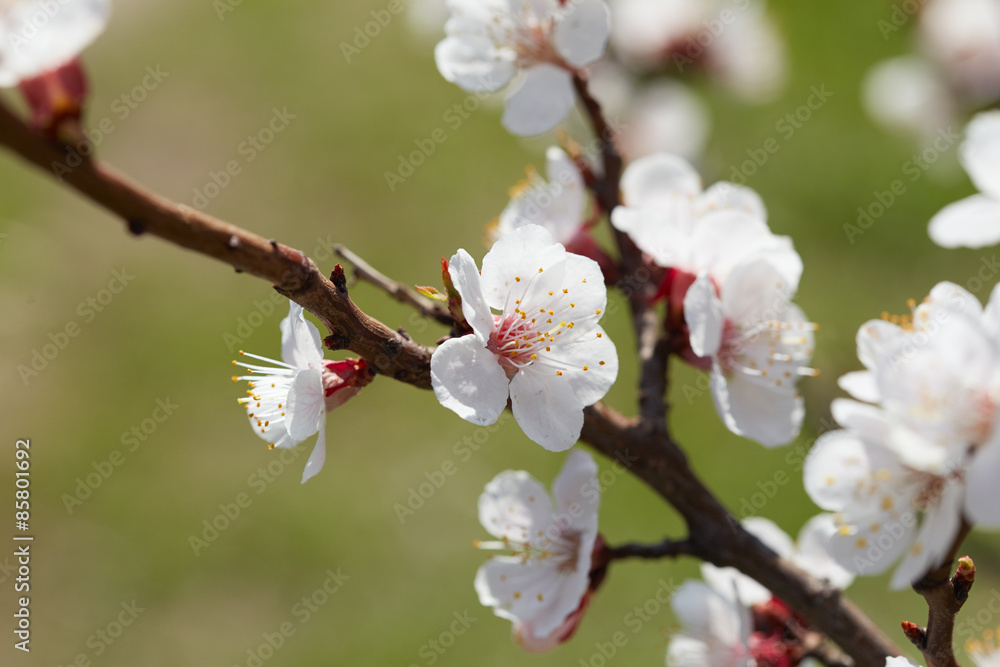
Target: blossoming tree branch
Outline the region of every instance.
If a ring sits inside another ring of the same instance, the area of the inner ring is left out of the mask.
[[[615,563],[621,559],[701,558],[703,580],[685,582],[671,602],[684,628],[669,641],[668,666],[908,665],[896,644],[841,593],[857,577],[892,572],[892,589],[911,587],[928,601],[927,626],[905,620],[892,634],[912,641],[928,667],[955,667],[952,629],[976,577],[971,557],[957,558],[970,530],[1000,528],[1000,430],[996,414],[1000,383],[1000,291],[985,306],[958,285],[942,282],[908,314],[861,323],[856,340],[860,370],[841,377],[838,385],[852,397],[834,400],[832,412],[842,428],[821,436],[806,460],[802,483],[822,512],[805,524],[795,540],[766,518],[737,521],[694,471],[668,425],[668,359],[673,356],[707,373],[719,420],[753,447],[784,447],[798,436],[805,418],[799,379],[813,377],[814,325],[794,301],[804,266],[790,238],[772,233],[765,204],[753,189],[723,181],[706,188],[682,150],[624,151],[622,146],[657,144],[663,133],[624,137],[614,132],[595,90],[617,12],[629,30],[620,48],[637,62],[678,57],[674,34],[652,31],[634,2],[585,0],[447,0],[446,37],[435,48],[436,65],[446,79],[476,94],[508,89],[502,123],[513,135],[536,135],[555,129],[577,107],[586,116],[599,151],[583,152],[585,137],[568,135],[546,152],[545,176],[532,169],[490,229],[492,248],[479,260],[463,248],[441,261],[440,288],[402,286],[342,247],[357,276],[451,329],[435,346],[422,343],[366,315],[350,298],[347,271],[338,263],[328,275],[301,251],[159,196],[94,158],[83,134],[88,82],[78,56],[111,17],[109,0],[64,0],[40,27],[35,19],[44,3],[24,0],[0,6],[0,86],[20,88],[31,114],[25,119],[0,103],[0,144],[120,218],[133,235],[152,235],[270,282],[291,304],[280,328],[280,359],[241,351],[233,381],[248,383],[240,403],[251,429],[270,448],[290,448],[317,437],[302,476],[303,484],[321,472],[327,458],[326,417],[380,376],[434,392],[442,407],[473,424],[491,425],[508,409],[526,438],[566,460],[550,491],[525,471],[501,471],[478,499],[484,549],[502,552],[480,567],[473,584],[481,602],[512,623],[512,636],[526,651],[549,651],[570,640]],[[972,119],[961,152],[963,165],[981,193],[945,207],[928,224],[931,237],[943,246],[982,246],[1000,241],[1000,112],[984,112]],[[600,531],[598,467],[579,441],[622,464],[682,514],[688,534],[667,536],[660,544],[607,544]],[[619,374],[618,345],[638,348],[637,416],[631,417],[601,402]],[[635,340],[612,341],[603,327],[609,289],[622,291],[630,307]],[[771,38],[763,14],[755,10],[738,30],[751,45]],[[737,79],[720,53],[698,53],[727,80],[755,90],[765,83]],[[1000,665],[1000,655],[989,641],[968,647],[978,665]],[[593,232],[609,224],[615,247],[604,248]],[[325,359],[328,349],[357,356]],[[306,315],[308,311],[327,329],[325,337]]]

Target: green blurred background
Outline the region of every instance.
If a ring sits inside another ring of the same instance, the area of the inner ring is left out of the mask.
[[[434,396],[381,378],[328,420],[328,461],[322,474],[305,486],[298,484],[305,456],[283,467],[252,433],[236,400],[226,334],[242,336],[238,323],[271,304],[269,285],[151,238],[131,238],[117,220],[6,154],[0,165],[0,411],[2,498],[11,502],[14,440],[31,437],[33,488],[32,652],[29,657],[11,648],[12,576],[2,570],[3,664],[69,665],[81,655],[96,665],[247,665],[253,652],[286,621],[296,630],[264,665],[599,665],[595,645],[623,629],[629,640],[614,659],[621,665],[660,665],[676,621],[664,606],[636,627],[632,614],[666,584],[698,575],[694,561],[616,564],[573,641],[547,656],[526,655],[509,640],[509,624],[478,605],[471,581],[484,556],[471,546],[484,533],[476,518],[476,500],[484,484],[504,468],[526,469],[548,485],[564,460],[529,442],[510,420],[489,436],[437,406]],[[245,2],[221,15],[210,0],[151,3],[118,0],[108,33],[85,54],[94,89],[89,120],[111,119],[115,128],[98,146],[103,158],[164,195],[186,202],[232,159],[243,168],[207,211],[321,257],[324,271],[334,266],[322,244],[339,241],[402,282],[436,284],[439,258],[462,246],[481,258],[485,223],[498,214],[526,164],[542,164],[545,141],[516,141],[501,128],[497,108],[481,108],[453,132],[441,117],[467,94],[442,80],[431,59],[434,39],[420,39],[399,15],[348,64],[340,47],[384,0]],[[747,182],[765,197],[774,231],[792,236],[807,266],[798,301],[820,328],[815,363],[823,375],[801,383],[810,408],[802,437],[790,448],[768,451],[725,431],[706,392],[688,398],[699,376],[678,364],[673,370],[673,428],[702,476],[736,512],[756,491],[774,489],[762,511],[793,535],[816,510],[802,491],[797,459],[823,426],[839,375],[858,366],[852,338],[861,322],[886,310],[903,313],[907,297],[921,298],[938,280],[951,279],[986,297],[997,276],[976,283],[976,272],[993,260],[994,251],[942,251],[928,241],[925,223],[942,205],[973,191],[950,150],[853,244],[843,229],[903,172],[917,145],[874,128],[857,100],[860,79],[872,62],[907,50],[905,30],[883,39],[876,22],[891,15],[889,2],[780,2],[770,3],[788,41],[793,76],[779,101],[763,106],[742,106],[700,82],[713,111],[714,132],[702,169],[707,183],[725,177],[771,136],[782,148]],[[638,482],[621,476],[605,491],[601,528],[611,543],[680,535],[677,516]],[[900,619],[923,620],[924,602],[910,592],[890,593],[885,577],[859,580],[848,592],[896,640]],[[987,608],[1000,583],[997,537],[977,532],[966,545],[982,573],[958,636],[973,622],[1000,623]],[[429,344],[442,334],[367,285],[356,285],[351,294],[365,311]],[[627,413],[634,412],[635,367],[631,334],[620,311],[605,323],[621,352],[623,372],[607,401]],[[383,174],[439,126],[449,137],[411,178],[390,193]],[[16,371],[71,321],[81,332],[26,386]],[[774,126],[822,84],[835,94],[792,138],[784,140]],[[395,507],[448,460],[458,471],[402,525]],[[252,502],[197,556],[189,540],[243,492]],[[251,163],[238,147],[268,123],[276,107],[296,116]],[[282,303],[239,346],[277,357]],[[125,460],[89,497],[67,509],[65,498],[117,449]],[[170,74],[124,119],[114,100],[141,83],[148,65]],[[350,579],[304,622],[294,607],[338,570]],[[121,437],[153,415],[159,398],[179,406],[132,452]],[[135,278],[99,312],[87,314],[87,306],[122,268]],[[442,655],[429,646],[465,611],[477,620]],[[110,643],[100,637],[132,601],[144,611]],[[454,449],[465,437],[479,437],[482,447],[469,457]],[[283,470],[264,486],[252,475],[269,464]]]

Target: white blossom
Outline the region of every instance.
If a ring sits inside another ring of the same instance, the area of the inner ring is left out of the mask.
[[[1000,469],[1000,435],[997,428],[997,400],[1000,395],[1000,298],[996,289],[985,311],[973,296],[955,284],[941,282],[910,316],[867,322],[858,332],[858,355],[866,369],[842,377],[841,386],[862,402],[839,399],[833,403],[833,415],[846,430],[825,434],[810,453],[804,469],[806,491],[821,508],[837,513],[840,529],[831,542],[833,554],[843,566],[859,574],[879,574],[903,558],[891,581],[895,589],[911,584],[940,563],[949,550],[964,517],[972,523],[994,528],[1000,527],[1000,491],[995,482]]]
[[[603,55],[610,32],[610,12],[603,0],[448,0],[451,16],[445,27],[447,37],[436,46],[435,55],[438,68],[444,78],[471,92],[491,92],[505,88],[518,74],[522,75],[507,99],[503,123],[510,132],[519,135],[535,135],[551,130],[570,112],[575,100],[573,76]]]
[[[248,381],[247,396],[237,400],[247,412],[250,424],[256,434],[270,444],[269,448],[291,448],[318,433],[319,437],[303,471],[302,484],[322,470],[326,456],[326,441],[325,422],[327,412],[338,407],[357,394],[372,379],[363,360],[324,361],[322,344],[318,329],[304,317],[303,307],[290,301],[290,313],[280,324],[283,362],[240,351],[241,356],[265,362],[268,366],[233,361],[234,365],[243,366],[248,374],[244,376],[234,376],[232,381]]]
[[[749,640],[752,629],[752,621],[749,608],[700,581],[686,581],[672,598],[671,605],[677,617],[683,625],[683,631],[673,636],[668,647],[667,667],[755,667],[749,648]]]
[[[617,377],[618,363],[616,348],[598,323],[605,309],[607,294],[600,268],[595,261],[568,252],[541,226],[529,225],[517,229],[499,240],[483,260],[482,276],[466,251],[460,250],[452,257],[448,271],[462,299],[462,311],[475,333],[446,341],[431,357],[431,380],[439,402],[466,420],[478,424],[493,424],[506,407],[509,397],[515,419],[529,438],[551,451],[563,451],[575,444],[583,425],[583,408],[601,399]]]
[[[477,570],[475,588],[481,603],[494,608],[494,613],[515,623],[515,637],[520,633],[522,643],[530,650],[544,650],[555,647],[545,640],[557,634],[556,643],[576,628],[567,628],[567,623],[579,622],[578,611],[588,595],[592,553],[598,536],[598,509],[600,500],[597,465],[589,454],[577,449],[571,452],[553,486],[553,502],[545,488],[525,471],[506,471],[496,476],[487,486],[479,501],[479,518],[484,528],[500,541],[476,543],[480,548],[510,551],[512,555],[493,557]]]
[[[519,228],[532,224],[542,226],[549,231],[555,242],[566,245],[574,239],[585,222],[587,195],[584,180],[573,160],[559,147],[551,147],[546,151],[547,167],[547,178],[543,179],[536,171],[530,169],[527,180],[512,189],[510,202],[499,217],[495,233],[496,238],[500,238]]]

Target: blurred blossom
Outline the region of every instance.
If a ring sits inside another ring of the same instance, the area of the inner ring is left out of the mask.
[[[749,643],[752,626],[752,618],[749,610],[737,601],[700,581],[686,581],[675,594],[671,602],[675,614],[683,626],[683,631],[673,636],[668,647],[667,658],[667,667],[753,667],[755,663],[750,653]]]
[[[633,160],[657,153],[669,153],[678,155],[689,161],[697,161],[702,155],[708,140],[711,122],[708,109],[698,96],[687,86],[677,81],[665,79],[655,81],[641,91],[636,97],[633,105],[626,115],[625,127],[622,134],[623,153]]]
[[[914,134],[925,143],[936,135],[939,129],[948,125],[954,120],[955,112],[947,86],[933,66],[924,59],[917,56],[902,56],[881,62],[867,73],[863,86],[863,103],[868,114],[879,123],[893,130]]]
[[[785,85],[787,78],[787,61],[783,39],[777,28],[767,15],[764,2],[753,2],[743,9],[733,2],[733,11],[736,17],[732,24],[724,27],[707,54],[709,71],[723,86],[736,96],[750,103],[763,103],[773,100]]]
[[[496,476],[487,486],[479,501],[479,519],[484,528],[500,542],[477,542],[478,548],[510,551],[511,555],[491,557],[477,572],[474,586],[483,605],[493,607],[496,615],[512,621],[514,639],[531,653],[551,650],[572,636],[591,598],[592,555],[598,544],[598,511],[600,499],[597,465],[588,453],[577,450],[571,452],[553,486],[553,502],[545,488],[525,471],[506,471]]]
[[[761,0],[615,0],[612,42],[616,52],[627,65],[646,70],[661,70],[683,74],[691,70],[703,70],[713,80],[735,96],[752,103],[769,101],[780,91],[787,79],[787,62],[783,38],[766,11],[766,4]]]
[[[960,162],[980,192],[945,207],[932,218],[929,224],[929,233],[932,240],[943,247],[983,247],[1000,243],[1000,111],[990,111],[976,115],[966,128],[966,137],[959,149]]]
[[[885,667],[919,667],[915,663],[904,657],[887,657],[886,660]]]
[[[672,53],[687,47],[692,36],[702,28],[702,21],[710,17],[715,3],[692,0],[612,0],[613,20],[612,44],[618,54],[629,64],[646,69],[653,69],[667,61]]]
[[[799,433],[804,412],[802,399],[796,389],[797,376],[815,374],[806,366],[813,352],[812,332],[815,328],[791,301],[796,292],[803,265],[789,238],[774,235],[767,225],[765,208],[759,196],[749,188],[721,182],[702,192],[700,177],[687,162],[675,155],[659,154],[636,161],[627,168],[622,179],[623,204],[612,212],[612,224],[627,235],[659,266],[668,270],[660,291],[667,296],[669,325],[678,337],[689,334],[687,345],[679,345],[678,353],[690,363],[712,372],[712,392],[718,412],[730,430],[771,447],[787,443]]]
[[[616,279],[617,267],[614,262],[601,248],[591,234],[586,220],[588,197],[585,182],[574,161],[559,147],[550,147],[547,151],[547,179],[543,179],[534,169],[528,168],[527,179],[511,189],[511,200],[489,232],[495,241],[517,229],[529,225],[539,225],[548,230],[555,242],[563,245],[567,251],[592,259],[600,265],[606,285]]]
[[[968,642],[965,647],[967,653],[977,667],[1000,667],[1000,648],[997,647],[997,638],[1000,637],[1000,632],[992,630],[988,630],[983,633],[982,639],[973,640]]]
[[[448,271],[462,299],[462,312],[475,333],[445,341],[431,357],[432,388],[441,404],[473,424],[493,424],[507,407],[509,397],[515,419],[529,438],[551,451],[565,451],[578,441],[583,424],[583,409],[604,397],[618,375],[617,349],[598,323],[606,307],[607,293],[601,269],[595,261],[566,251],[544,227],[527,224],[500,238],[483,260],[481,275],[469,253],[460,249],[450,260]]]
[[[546,151],[547,167],[547,180],[542,178],[533,168],[528,170],[527,179],[511,189],[511,201],[499,216],[495,234],[498,239],[523,226],[535,224],[545,227],[551,234],[555,242],[565,245],[576,236],[583,224],[587,205],[587,193],[583,179],[572,159],[560,148],[551,147]]]
[[[445,26],[447,37],[438,44],[435,53],[438,68],[444,78],[471,92],[492,92],[504,88],[520,73],[519,81],[507,98],[503,124],[513,134],[529,136],[552,130],[569,112],[576,102],[572,75],[600,58],[604,53],[610,30],[610,12],[603,0],[581,0],[564,4],[554,0],[536,0],[529,2],[514,0],[451,0],[448,6],[452,14]]]
[[[355,396],[373,377],[364,360],[325,361],[319,331],[313,324],[305,319],[303,307],[290,301],[290,314],[279,323],[282,335],[282,362],[241,351],[240,355],[264,362],[271,366],[232,362],[247,368],[247,376],[233,377],[233,381],[248,381],[247,397],[237,399],[247,412],[251,426],[256,434],[270,444],[270,448],[291,448],[315,434],[320,434],[303,473],[302,484],[321,471],[326,458],[325,431],[326,414]]]
[[[1000,0],[928,0],[920,16],[919,33],[924,50],[935,63],[942,68],[949,83],[970,107],[1000,100]]]
[[[831,551],[840,564],[857,574],[878,575],[903,558],[891,581],[893,589],[910,585],[943,560],[959,530],[963,516],[974,524],[1000,528],[1000,488],[994,483],[1000,471],[1000,431],[997,427],[996,397],[1000,395],[1000,290],[995,290],[985,311],[974,296],[955,284],[939,283],[919,307],[912,302],[913,315],[868,322],[858,331],[858,356],[866,369],[841,377],[841,386],[859,401],[840,399],[833,402],[833,415],[845,429],[823,435],[808,456],[804,471],[806,490],[819,507],[837,513],[839,529],[831,541]]]

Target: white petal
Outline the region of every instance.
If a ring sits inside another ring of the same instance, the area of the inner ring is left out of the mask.
[[[716,281],[724,282],[731,271],[740,264],[758,258],[767,260],[774,266],[782,277],[782,288],[792,293],[796,290],[802,271],[802,262],[788,238],[774,235],[763,220],[742,210],[725,209],[703,216],[693,230],[692,245],[695,250],[693,261],[698,270],[708,271]]]
[[[837,512],[847,509],[855,502],[855,490],[867,481],[872,471],[869,458],[869,450],[861,439],[848,431],[838,430],[823,434],[817,441],[806,458],[803,470],[803,481],[805,490],[816,505],[825,510]]]
[[[690,254],[690,229],[696,223],[691,202],[687,197],[679,195],[659,202],[655,207],[643,208],[633,208],[622,206],[615,208],[611,216],[612,223],[615,228],[627,234],[642,252],[649,254],[660,267],[678,267],[689,269],[687,258]]]
[[[569,449],[579,438],[583,423],[583,404],[574,392],[567,375],[558,376],[550,369],[535,371],[528,367],[517,372],[510,384],[510,395],[514,417],[528,437],[548,450],[557,452]]]
[[[801,397],[792,392],[771,390],[749,379],[739,372],[727,381],[717,364],[712,373],[711,384],[717,410],[728,428],[734,433],[754,440],[766,447],[774,447],[790,443],[799,433],[804,415],[804,404]]]
[[[326,456],[325,429],[325,420],[320,423],[319,436],[310,456],[303,471],[301,483],[304,483],[320,472],[325,462]]]
[[[708,647],[704,641],[679,634],[675,634],[670,641],[667,652],[667,667],[704,667],[711,664]]]
[[[1000,282],[993,288],[988,302],[984,310],[983,318],[983,322],[990,336],[996,339],[1000,338]]]
[[[1000,241],[1000,202],[984,195],[973,195],[945,207],[932,218],[929,224],[929,235],[936,244],[946,248],[967,247],[976,248],[994,245]]]
[[[541,134],[554,128],[563,120],[573,107],[575,99],[571,75],[561,68],[547,64],[540,64],[526,70],[524,80],[508,95],[502,122],[505,128],[513,134],[521,136],[531,136]]]
[[[579,68],[587,65],[600,58],[604,53],[610,34],[610,11],[604,0],[576,0],[567,4],[568,8],[555,26],[553,38],[556,49],[571,66]]]
[[[702,578],[715,591],[722,597],[731,602],[743,606],[750,606],[764,603],[771,599],[772,595],[770,591],[747,575],[732,567],[721,568],[709,563],[702,563],[700,567]]]
[[[668,204],[675,197],[689,201],[701,192],[701,178],[689,163],[682,158],[674,155],[660,153],[646,157],[629,164],[622,175],[621,186],[624,204],[631,208],[643,208]]]
[[[904,657],[886,657],[885,667],[919,667],[914,663]]]
[[[319,368],[323,358],[323,350],[320,333],[312,323],[305,319],[304,310],[300,304],[290,301],[289,305],[290,309],[289,315],[283,319],[279,326],[282,336],[282,357],[285,362],[299,369],[312,368]]]
[[[935,504],[925,510],[921,528],[906,557],[894,574],[890,583],[891,588],[900,589],[910,586],[926,574],[941,565],[960,529],[964,499],[964,483],[951,481],[944,484],[940,492],[940,497]]]
[[[1000,477],[1000,429],[995,429],[992,438],[977,450],[966,472],[967,484],[966,513],[969,519],[973,524],[992,529],[1000,528],[1000,486],[997,482]]]
[[[491,535],[500,538],[505,537],[514,542],[535,544],[537,531],[545,531],[553,522],[553,510],[547,490],[535,479],[525,471],[507,471],[501,473],[488,483],[478,502],[479,521]]]
[[[856,338],[858,358],[867,369],[873,370],[878,367],[879,361],[886,349],[893,347],[897,344],[897,339],[904,335],[904,331],[897,325],[883,320],[870,320],[859,328]]]
[[[574,449],[570,453],[559,475],[554,482],[553,491],[561,517],[568,517],[573,527],[588,534],[592,537],[596,537],[597,525],[597,515],[600,502],[600,485],[598,481],[598,466],[591,455],[581,449]],[[593,545],[582,544],[581,549],[589,554],[592,550]]]
[[[980,191],[996,200],[1000,198],[1000,111],[988,111],[976,115],[966,127],[966,139],[960,147],[960,160],[971,178]]]
[[[292,383],[288,396],[288,400],[286,422],[289,434],[295,441],[300,442],[310,437],[318,431],[326,413],[325,408],[325,398],[321,371],[315,368],[311,368],[298,373]]]
[[[462,313],[471,326],[482,345],[486,345],[495,329],[494,318],[484,297],[480,275],[474,260],[464,249],[459,249],[449,262],[449,274],[462,298]]]
[[[887,571],[911,545],[916,524],[916,515],[907,509],[905,523],[897,513],[877,511],[855,517],[850,526],[846,526],[831,537],[830,544],[831,555],[843,567],[852,573],[865,576],[875,576]]]
[[[590,405],[602,399],[614,383],[617,377],[619,365],[616,347],[601,326],[597,326],[592,330],[567,344],[563,341],[544,357],[544,361],[566,369],[558,380],[566,379],[582,405]],[[541,374],[554,373],[553,369],[535,371]],[[588,370],[581,370],[586,366]]]
[[[527,225],[513,231],[497,241],[483,259],[481,275],[482,292],[486,302],[490,307],[503,311],[512,311],[517,297],[510,298],[511,291],[517,287],[519,296],[531,280],[535,279],[539,268],[547,270],[557,263],[565,260],[567,256],[564,246],[554,243],[551,233],[540,225]]]
[[[536,638],[546,637],[563,623],[579,606],[588,587],[588,572],[559,573],[558,564],[532,559],[525,564],[520,557],[495,557],[479,568],[475,582],[475,588],[483,605],[492,606],[496,615],[514,621],[530,621]]]
[[[839,565],[833,558],[830,551],[830,541],[838,531],[832,514],[819,514],[810,519],[800,531],[796,543],[797,553],[793,560],[802,569],[820,579],[824,579],[837,588],[842,590],[850,586],[855,576]]]
[[[671,606],[679,620],[683,622],[686,634],[717,644],[717,648],[729,648],[738,650],[749,633],[745,617],[748,613],[712,588],[699,581],[688,580],[678,589],[671,601]],[[736,665],[741,662],[726,663]],[[713,662],[712,665],[721,664]]]
[[[838,379],[838,385],[856,399],[863,401],[874,403],[879,401],[880,395],[875,375],[867,371],[858,371],[845,374]]]
[[[703,215],[720,210],[740,210],[762,220],[767,221],[767,211],[762,199],[755,191],[748,187],[726,182],[718,182],[709,187],[698,199],[696,205],[696,210],[699,215]]]
[[[741,522],[744,528],[780,556],[784,558],[791,558],[795,550],[795,545],[790,536],[772,521],[763,517],[750,517]]]
[[[700,357],[714,356],[718,351],[721,343],[723,331],[723,313],[722,302],[715,292],[715,288],[707,274],[701,274],[689,288],[684,297],[684,318],[690,330],[690,342],[693,352]]]
[[[472,19],[453,17],[446,25],[446,31],[451,35],[438,43],[435,49],[435,61],[440,72],[447,81],[455,83],[465,90],[472,92],[492,92],[504,87],[513,77],[517,70],[513,60],[513,54],[496,48],[492,40],[485,34],[490,28],[488,23],[485,27]]]
[[[57,3],[35,1],[8,3],[6,31],[0,44],[0,80],[6,85],[13,85],[18,80],[36,76],[67,63],[77,56],[103,32],[111,13],[111,0],[61,0]]]
[[[476,336],[468,335],[448,340],[435,351],[431,359],[431,375],[433,390],[440,403],[467,421],[483,425],[494,424],[506,407],[508,394],[508,379],[496,355],[485,349]]]
[[[779,267],[766,258],[751,258],[734,266],[721,289],[721,297],[722,311],[726,319],[744,326],[751,326],[773,321],[784,321],[795,287],[788,282]]]

